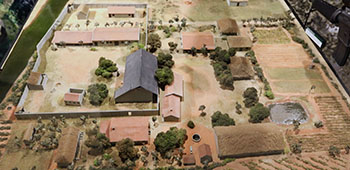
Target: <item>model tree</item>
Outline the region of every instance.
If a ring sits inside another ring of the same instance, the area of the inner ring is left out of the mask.
[[[185,129],[179,129],[175,127],[173,127],[164,133],[165,132],[160,132],[156,137],[154,141],[154,144],[156,148],[156,152],[157,150],[161,155],[163,158],[167,152],[172,151],[176,148],[178,148],[182,146],[187,138],[186,131]]]
[[[158,86],[163,90],[164,90],[166,85],[170,85],[173,81],[174,77],[173,73],[171,69],[173,67],[174,63],[172,55],[163,53],[159,53],[158,58],[157,56],[158,64],[158,69],[156,70],[155,77],[158,83]]]
[[[158,34],[152,33],[154,34],[150,34],[148,37],[148,44],[150,48],[150,52],[153,53],[159,48],[161,48],[161,44],[162,45],[160,40],[160,36]]]
[[[216,111],[211,117],[212,121],[212,125],[213,127],[218,126],[230,126],[235,125],[235,123],[234,119],[230,118],[228,114],[227,113],[223,114],[219,111]]]
[[[99,132],[99,128],[97,126],[95,127],[87,130],[86,133],[88,135],[88,139],[85,141],[85,145],[90,149],[88,152],[88,154],[93,155],[99,155],[103,154],[104,150],[110,147],[109,139],[103,134]]]
[[[100,106],[104,100],[108,95],[108,90],[106,85],[102,83],[97,83],[95,84],[89,85],[88,90],[89,96],[89,100],[91,104],[96,106]]]
[[[189,122],[188,120],[187,126],[191,129],[193,129],[195,126],[194,122],[191,120]]]
[[[134,141],[128,138],[122,140],[118,142],[117,141],[116,148],[119,152],[119,156],[124,163],[128,161],[129,160],[133,162],[134,162],[141,156],[138,153],[139,150],[136,148],[135,147]]]
[[[256,123],[260,123],[266,118],[269,116],[270,116],[270,112],[269,109],[262,104],[260,103],[257,104],[250,109],[249,114],[250,117],[249,122]]]
[[[99,66],[95,71],[95,75],[104,77],[105,78],[111,78],[113,75],[113,73],[118,71],[118,69],[115,63],[112,61],[103,57],[102,56],[99,60]]]
[[[253,87],[250,87],[245,90],[243,94],[245,107],[249,108],[254,106],[257,102],[258,104],[259,99],[257,94],[257,90]]]
[[[173,57],[171,54],[167,54],[160,52],[162,53],[159,53],[157,58],[158,64],[158,68],[169,67],[167,68],[172,68],[174,64]]]

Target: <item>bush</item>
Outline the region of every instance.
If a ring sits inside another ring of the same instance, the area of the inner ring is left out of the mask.
[[[274,99],[274,95],[272,91],[270,90],[266,91],[265,91],[264,95],[269,99],[271,100]]]
[[[331,157],[335,157],[340,154],[340,149],[333,145],[331,145],[328,150],[329,154]]]
[[[108,79],[112,77],[114,75],[111,73],[119,71],[118,70],[118,69],[115,63],[114,63],[110,60],[103,57],[102,56],[99,60],[99,66],[95,71],[95,75],[97,76],[101,76]]]
[[[89,51],[97,51],[97,49],[93,47],[89,49],[91,50]]]
[[[158,83],[158,86],[163,90],[164,90],[166,85],[170,85],[173,81],[174,77],[172,70],[168,67],[162,67],[164,68],[159,68],[156,70],[155,77]]]
[[[302,149],[300,144],[296,143],[291,145],[291,149],[292,153],[299,154],[302,152]]]
[[[245,90],[243,94],[245,107],[249,108],[254,106],[257,102],[258,104],[259,99],[257,94],[257,90],[253,87],[250,87]]]
[[[318,121],[314,123],[314,126],[317,128],[322,128],[323,126],[323,122],[322,121]]]
[[[230,56],[235,56],[236,52],[237,51],[233,48],[229,48],[228,52]]]
[[[164,157],[166,152],[171,151],[176,148],[178,148],[182,146],[187,138],[186,131],[185,129],[179,129],[175,127],[171,127],[168,131],[158,133],[154,141],[154,144],[156,148],[156,152],[157,151]]]
[[[153,53],[159,48],[161,48],[162,42],[161,44],[160,37],[158,34],[150,34],[148,37],[148,42],[147,42],[150,47],[150,52]],[[166,28],[170,29],[167,27],[166,27]],[[165,29],[164,30],[165,32]]]
[[[99,83],[90,85],[89,84],[88,91],[90,93],[89,100],[91,104],[96,106],[100,106],[104,100],[108,95],[108,90],[106,85],[101,83]]]
[[[191,129],[193,129],[195,126],[194,122],[191,120],[189,122],[188,120],[187,126]]]
[[[174,64],[173,57],[171,54],[167,54],[160,52],[162,53],[159,53],[157,58],[158,64],[158,68],[169,67],[167,68],[172,68]]]
[[[228,126],[235,125],[235,123],[234,119],[230,118],[228,114],[227,113],[223,114],[219,111],[216,111],[211,117],[212,121],[212,125],[213,127],[218,126]]]
[[[262,104],[260,103],[257,104],[253,107],[250,109],[249,114],[250,117],[249,122],[256,123],[260,123],[266,118],[269,116],[270,116],[270,112],[269,109]]]

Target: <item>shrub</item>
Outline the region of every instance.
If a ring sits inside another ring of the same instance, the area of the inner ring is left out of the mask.
[[[204,105],[200,105],[199,109],[197,110],[202,111],[206,109],[206,106]]]
[[[102,56],[99,60],[99,66],[95,71],[95,75],[97,76],[101,76],[108,79],[109,78],[110,78],[114,75],[111,73],[119,71],[118,70],[118,69],[115,63],[112,63],[114,62],[110,60],[103,57]]]
[[[201,117],[205,117],[207,113],[202,111],[200,114]]]
[[[328,150],[329,154],[331,157],[335,157],[340,154],[340,149],[333,145],[331,145]]]
[[[90,85],[89,84],[88,91],[90,93],[89,100],[91,104],[96,106],[100,106],[104,100],[108,95],[108,90],[106,85],[101,83],[99,83]]]
[[[161,53],[158,54],[157,60],[158,64],[158,68],[169,67],[167,68],[172,68],[174,64],[173,57],[171,54],[166,54],[161,52]]]
[[[185,129],[179,129],[175,127],[171,127],[168,131],[158,133],[154,141],[154,144],[156,148],[156,152],[157,151],[164,157],[166,152],[171,151],[176,148],[178,148],[182,146],[187,138],[186,131]]]
[[[97,49],[93,47],[89,49],[91,50],[89,51],[97,51]]]
[[[235,123],[234,119],[230,118],[228,114],[227,113],[223,114],[219,111],[216,111],[211,117],[212,121],[212,125],[213,127],[218,126],[228,126],[235,125]]]
[[[317,128],[322,128],[323,126],[323,122],[322,121],[318,121],[314,123],[314,126]]]
[[[236,52],[235,48],[229,48],[228,52],[230,56],[235,56]]]
[[[196,126],[195,125],[193,121],[191,119],[189,122],[188,120],[187,126],[192,129]]]
[[[250,117],[249,122],[256,123],[260,123],[266,118],[270,115],[270,113],[269,109],[262,104],[260,103],[257,104],[250,109],[249,114]]]
[[[302,152],[302,149],[300,144],[296,143],[291,145],[291,149],[292,153],[299,154]]]
[[[147,42],[150,47],[150,51],[151,53],[155,52],[158,48],[161,48],[162,42],[161,44],[160,37],[158,34],[150,34],[148,37],[148,42]],[[167,26],[166,28],[168,28]]]
[[[270,100],[274,99],[274,95],[272,91],[270,90],[266,91],[265,91],[264,95],[269,99],[272,99]]]
[[[159,68],[156,70],[155,77],[158,83],[158,86],[163,90],[164,90],[166,85],[170,85],[173,81],[174,77],[172,70],[168,67],[162,67],[164,68]]]
[[[245,90],[243,94],[245,107],[249,108],[254,106],[257,102],[258,104],[259,99],[257,94],[257,90],[253,87],[250,87]]]

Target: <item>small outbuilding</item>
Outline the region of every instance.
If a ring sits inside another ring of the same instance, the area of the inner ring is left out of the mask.
[[[210,147],[208,144],[201,144],[198,148],[198,152],[200,160],[201,163],[205,165],[213,161],[212,154]]]
[[[89,7],[87,5],[83,4],[81,4],[77,9],[78,13],[77,14],[77,18],[80,20],[84,20],[88,19],[89,15]]]
[[[231,58],[231,62],[229,66],[231,71],[232,76],[234,80],[249,80],[253,78],[255,74],[251,63],[249,59],[245,57],[236,57],[236,56]]]
[[[29,78],[27,80],[27,85],[29,90],[44,90],[48,80],[48,76],[45,74],[44,74],[37,72],[31,72]]]
[[[106,135],[109,139],[111,143],[115,143],[119,141],[124,139],[129,138],[135,142],[135,144],[148,144],[149,142],[150,126],[148,117],[121,117],[119,118],[113,118],[109,120],[107,120],[101,121],[100,128],[100,132],[106,134]]]
[[[218,127],[214,127],[214,129],[216,136],[218,152],[219,159],[232,158],[237,158],[258,156],[262,156],[276,154],[282,154],[286,145],[285,144],[283,134],[283,130],[275,124],[269,123],[262,123],[260,124],[251,124],[235,126],[231,126],[223,127],[225,126]]]
[[[155,78],[155,72],[158,68],[157,59],[154,55],[148,52],[143,49],[141,49],[126,57],[126,64],[124,76],[123,86],[116,91],[114,97],[116,103],[148,103],[150,102],[157,103],[158,99],[158,90],[159,92],[158,84]]]
[[[72,88],[71,89],[70,87],[69,92],[65,93],[64,98],[65,105],[74,106],[81,106],[83,104],[83,100],[86,93],[84,89]]]
[[[79,151],[79,146],[78,148],[79,142],[79,129],[78,129],[74,127],[69,127],[65,129],[64,129],[61,137],[59,141],[59,145],[57,149],[57,154],[55,160],[56,163],[59,168],[65,168],[74,163],[76,156]]]
[[[165,88],[164,95],[163,99],[161,103],[161,114],[165,122],[176,122],[180,121],[181,115],[181,101],[183,101],[183,88],[184,82],[183,77],[179,74],[175,72],[174,73],[174,80],[171,84],[166,86]]]
[[[238,25],[236,21],[236,20],[229,18],[223,18],[225,19],[221,19],[217,21],[217,25],[219,30],[221,34],[226,35],[238,35],[240,32]]]
[[[251,49],[253,44],[250,38],[251,37],[243,36],[231,36],[227,37],[227,40],[229,48],[234,48],[239,51],[247,51]]]
[[[209,50],[214,50],[215,48],[215,44],[214,35],[210,32],[182,32],[181,35],[182,43],[182,47],[184,51],[189,51],[194,47],[198,50],[199,50],[205,46]]]
[[[195,158],[193,154],[189,154],[191,155],[184,155],[183,158],[183,164],[186,166],[192,166],[196,164],[196,162]]]
[[[228,5],[231,6],[247,6],[248,4],[248,0],[227,0]]]
[[[135,13],[136,11],[135,6],[108,6],[108,17],[115,17],[122,18],[131,17],[135,17]]]

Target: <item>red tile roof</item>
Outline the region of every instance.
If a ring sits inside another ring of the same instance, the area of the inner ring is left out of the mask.
[[[183,49],[185,50],[189,50],[193,47],[194,47],[199,50],[200,49],[204,46],[204,44],[206,45],[207,49],[211,50],[215,49],[215,43],[213,34],[210,32],[182,32],[182,39]]]
[[[96,28],[93,33],[93,37],[92,40],[95,41],[137,41],[139,40],[139,28],[124,28],[119,27],[115,28]]]
[[[67,44],[80,44],[81,42],[84,44],[91,44],[92,42],[92,32],[90,31],[56,31],[54,34],[54,39],[53,37],[52,43],[58,43],[63,42]]]
[[[65,93],[64,97],[64,101],[68,101],[79,102],[80,96],[82,94],[76,93]]]
[[[184,81],[183,76],[179,74],[174,72],[174,79],[173,83],[165,87],[165,96],[174,95],[176,95],[182,98],[183,96],[183,85]]]
[[[128,138],[132,139],[135,142],[148,142],[149,140],[149,118],[147,117],[122,117],[120,118],[113,118],[109,120],[108,121],[108,128],[104,131],[106,123],[105,121],[101,122],[101,126],[104,128],[99,130],[101,131],[101,132],[106,134],[106,135],[110,140],[110,142],[117,142],[123,139]]]
[[[111,14],[135,14],[135,6],[108,6],[108,13]]]
[[[161,109],[161,113],[164,119],[165,118],[172,116],[172,117],[180,119],[181,115],[181,103],[180,98],[179,96],[171,95],[169,96],[165,96],[162,101]]]
[[[36,85],[40,84],[39,83],[40,78],[42,74],[37,72],[31,72],[29,77],[27,81],[27,84]]]

